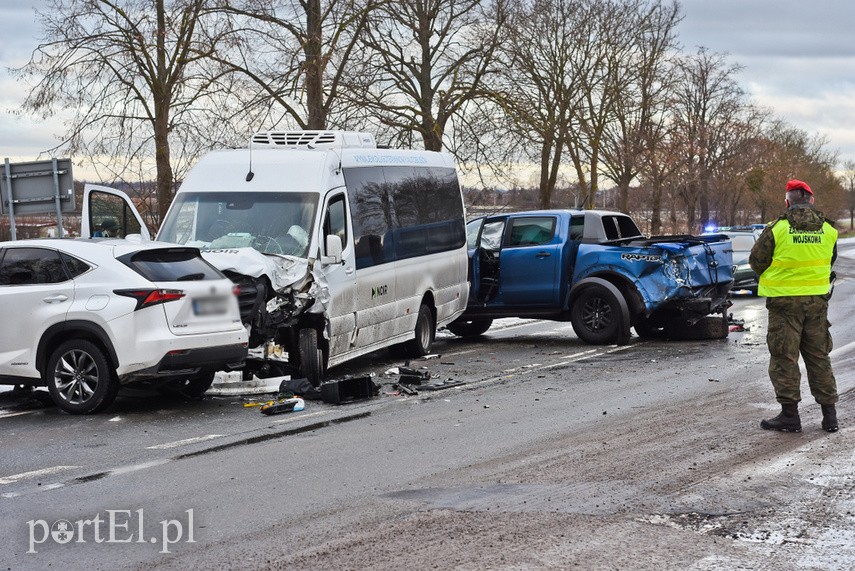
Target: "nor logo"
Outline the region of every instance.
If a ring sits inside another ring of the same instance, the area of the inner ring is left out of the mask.
[[[382,296],[386,295],[388,290],[387,285],[379,285],[381,286],[372,287],[372,299]]]

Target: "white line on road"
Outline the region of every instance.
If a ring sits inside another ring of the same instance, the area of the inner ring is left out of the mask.
[[[46,475],[54,474],[62,471],[80,468],[77,466],[56,466],[40,469],[4,477],[0,477],[0,485],[11,484],[23,479],[28,479]]]
[[[158,450],[169,449],[214,439],[222,437],[224,435],[214,434],[185,439],[168,443],[161,444],[147,447],[146,449],[153,450]]]
[[[326,415],[330,413],[330,411],[315,411],[317,412],[308,413],[284,419],[276,420],[271,423],[275,424],[291,422],[296,420],[300,420],[312,417]]]
[[[0,411],[0,418],[8,418],[23,415],[32,414],[40,411],[36,410],[27,410],[29,411],[8,412]]]
[[[172,461],[169,459],[161,459],[143,463],[125,466],[113,469],[109,471],[110,475],[118,475],[125,474],[162,465]]]

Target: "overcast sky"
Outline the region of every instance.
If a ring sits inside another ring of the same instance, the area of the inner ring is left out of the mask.
[[[757,104],[773,109],[773,113],[795,127],[827,137],[830,149],[840,151],[840,160],[855,160],[855,35],[852,30],[855,19],[855,1],[847,0],[681,0],[685,17],[677,29],[685,51],[694,52],[700,45],[714,52],[729,54],[730,61],[745,66],[737,80]],[[32,8],[40,3],[34,0],[0,0],[0,21],[3,31],[0,47],[0,159],[8,157],[14,161],[36,160],[40,152],[56,144],[55,134],[62,132],[57,120],[45,122],[15,117],[11,112],[19,107],[26,89],[8,76],[7,68],[25,64],[37,42],[39,33]]]

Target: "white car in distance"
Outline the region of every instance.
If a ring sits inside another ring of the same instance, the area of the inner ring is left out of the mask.
[[[0,384],[32,386],[46,385],[55,404],[72,415],[101,412],[113,402],[121,385],[139,382],[179,385],[188,394],[200,395],[211,386],[216,371],[242,368],[247,354],[248,334],[241,322],[235,285],[202,257],[197,249],[156,242],[106,238],[102,239],[57,240],[53,239],[0,242],[0,313],[3,323],[0,329]]]

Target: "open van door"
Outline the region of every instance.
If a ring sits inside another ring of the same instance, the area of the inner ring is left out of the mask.
[[[141,235],[144,240],[151,240],[151,235],[142,218],[128,195],[121,191],[107,187],[87,183],[84,187],[84,192],[81,221],[81,237],[87,238],[106,237],[117,237],[124,238],[130,235]]]

